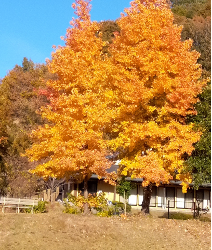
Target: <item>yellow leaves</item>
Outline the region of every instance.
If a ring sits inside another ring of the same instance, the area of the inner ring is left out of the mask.
[[[193,125],[186,125],[185,116],[194,112],[193,105],[197,101],[196,97],[206,82],[200,80],[201,72],[200,66],[196,63],[198,58],[198,52],[191,52],[192,41],[182,42],[180,36],[181,28],[173,24],[173,16],[163,0],[160,5],[156,6],[157,1],[142,3],[138,0],[134,0],[131,4],[131,8],[126,10],[126,15],[117,20],[121,30],[120,34],[115,36],[113,43],[109,48],[110,57],[102,54],[105,43],[96,33],[99,29],[99,24],[91,22],[89,12],[90,8],[89,1],[77,0],[74,5],[78,18],[72,21],[72,28],[68,29],[65,39],[66,46],[57,48],[52,55],[52,60],[48,63],[50,71],[57,73],[58,77],[55,81],[48,81],[48,87],[55,91],[54,95],[50,98],[50,105],[42,110],[42,116],[49,121],[49,125],[39,129],[32,134],[36,142],[26,154],[33,161],[46,159],[44,163],[39,165],[33,172],[43,176],[62,176],[66,174],[74,176],[81,180],[93,173],[106,177],[112,184],[116,177],[114,173],[110,176],[106,174],[106,170],[111,164],[105,157],[108,153],[107,146],[123,155],[122,164],[122,175],[129,175],[133,178],[144,178],[143,185],[147,185],[151,182],[158,185],[162,182],[167,184],[177,170],[180,174],[176,177],[183,181],[184,191],[191,178],[182,174],[184,169],[182,156],[186,153],[190,155],[193,149],[193,144],[199,140],[201,134],[192,130]],[[105,133],[110,139],[109,143],[105,139]]]
[[[115,172],[110,172],[112,173],[107,173],[104,177],[106,178],[103,180],[111,185],[116,185],[117,175]]]
[[[188,183],[184,183],[183,181],[182,188],[182,193],[187,193],[187,188],[188,190],[189,184]]]
[[[144,181],[142,185],[147,186],[150,182],[158,184],[159,186],[160,182],[164,182],[162,183],[168,183],[171,178],[172,180],[172,176],[163,168],[163,162],[158,156],[158,155],[151,151],[146,155],[142,155],[140,151],[133,160],[132,158],[131,160],[126,158],[120,162],[124,166],[125,166],[122,172],[123,175],[131,175],[131,178],[144,178]]]
[[[191,48],[193,43],[192,39],[187,39],[189,40],[184,41],[184,46],[185,50],[188,50],[188,52]]]
[[[105,97],[108,98],[113,98],[113,91],[111,90],[109,90],[105,92]]]
[[[154,106],[148,106],[148,111],[152,113],[153,112],[158,109]]]
[[[182,181],[182,183],[180,184],[182,187],[182,191],[183,193],[187,193],[187,189],[189,188],[189,185],[192,181],[192,175],[191,177],[190,173],[182,173],[177,175],[177,179]]]

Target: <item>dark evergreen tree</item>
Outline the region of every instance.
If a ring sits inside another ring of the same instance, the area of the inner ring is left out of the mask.
[[[204,91],[199,97],[200,101],[195,106],[198,113],[197,116],[189,117],[189,122],[194,122],[196,125],[196,129],[201,130],[203,134],[202,135],[200,141],[195,144],[195,149],[192,153],[191,157],[189,157],[187,161],[188,167],[189,172],[193,172],[194,186],[197,190],[200,184],[207,183],[211,183],[211,85],[208,85]]]

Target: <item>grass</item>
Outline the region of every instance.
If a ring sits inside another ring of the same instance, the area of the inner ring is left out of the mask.
[[[192,214],[178,213],[171,213],[170,215],[170,219],[182,220],[186,220],[193,219],[193,215]]]
[[[22,250],[26,249],[63,250],[69,249],[74,250],[88,250],[103,249],[112,250],[129,249],[133,250],[142,249],[188,249],[210,249],[210,222],[206,222],[198,220],[182,220],[159,218],[153,214],[150,216],[145,216],[139,213],[126,218],[122,218],[118,216],[108,217],[98,217],[94,215],[81,215],[64,214],[60,206],[54,205],[49,207],[49,212],[44,214],[20,214],[10,213],[0,214],[0,250],[9,249],[15,249]]]

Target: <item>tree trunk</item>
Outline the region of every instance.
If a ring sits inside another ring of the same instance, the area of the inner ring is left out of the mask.
[[[150,202],[152,191],[152,184],[147,185],[149,186],[144,187],[144,195],[142,205],[141,211],[145,213],[145,214],[149,214],[149,208]]]
[[[88,199],[88,177],[86,176],[84,180],[84,198],[87,199]],[[88,214],[90,212],[89,209],[89,208],[87,201],[84,205],[84,214]]]

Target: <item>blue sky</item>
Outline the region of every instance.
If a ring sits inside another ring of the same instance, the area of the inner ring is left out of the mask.
[[[3,78],[16,64],[21,65],[24,56],[36,63],[44,63],[46,58],[51,58],[52,46],[54,45],[58,46],[64,44],[60,37],[65,35],[67,27],[71,27],[69,23],[74,15],[74,11],[71,6],[74,0],[2,0],[0,3],[1,16],[0,14],[0,78]],[[93,0],[92,2],[91,19],[96,21],[107,20],[114,20],[120,17],[120,13],[124,11],[125,8],[130,6],[130,0]]]

